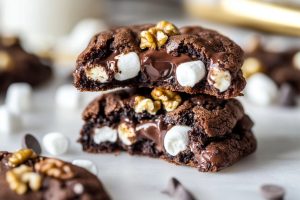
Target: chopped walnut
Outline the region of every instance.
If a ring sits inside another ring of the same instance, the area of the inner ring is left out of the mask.
[[[33,150],[29,149],[22,149],[12,154],[12,156],[10,157],[8,161],[8,165],[11,167],[15,167],[19,165],[24,163],[25,162],[30,159],[33,159],[37,157],[37,155]]]
[[[179,33],[179,31],[177,27],[173,24],[167,21],[161,21],[157,23],[156,28],[156,29],[161,30],[166,34],[170,36],[171,35],[175,35]]]
[[[130,126],[130,125],[123,122],[124,123],[121,123],[118,127],[118,134],[121,141],[126,145],[131,145],[137,141],[137,138],[133,127]]]
[[[0,49],[0,71],[5,70],[6,70],[12,67],[13,63],[12,59],[10,55],[4,51],[1,51]]]
[[[63,179],[63,180],[72,178],[74,175],[73,171],[72,171],[70,166],[59,160],[55,159],[46,159],[36,163],[34,167],[36,171],[42,174],[59,179]]]
[[[243,76],[246,78],[248,78],[256,73],[262,72],[264,71],[263,68],[262,63],[257,59],[253,57],[248,57],[250,58],[245,59],[244,63],[242,67]]]
[[[159,109],[160,111],[161,106],[161,102],[159,101],[153,101],[152,99],[143,97],[144,96],[136,96],[135,99],[134,104],[134,108],[136,113],[140,113],[144,111],[146,111],[150,114],[154,115],[156,114]]]
[[[180,96],[175,92],[168,90],[160,88],[156,88],[152,90],[151,95],[155,100],[160,100],[164,106],[165,110],[169,112],[175,110],[180,104],[182,100]]]
[[[11,170],[6,173],[6,181],[8,182],[10,189],[14,191],[19,195],[25,194],[28,191],[28,185],[30,189],[34,191],[38,191],[40,188],[42,184],[42,178],[39,174],[35,173],[31,167],[24,165],[22,165],[18,167]]]
[[[140,35],[141,35],[141,39],[140,48],[143,49],[148,48],[152,49],[156,49],[156,41],[155,36],[148,31],[142,31]]]
[[[169,22],[165,21],[161,21],[154,27],[152,27],[147,30],[141,32],[140,35],[141,39],[140,48],[143,49],[149,48],[152,49],[161,48],[167,41],[169,37],[169,36],[174,35],[179,33],[178,28],[177,30],[176,26]]]

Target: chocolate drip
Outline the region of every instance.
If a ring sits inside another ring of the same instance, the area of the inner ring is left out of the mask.
[[[161,79],[168,80],[166,79],[171,78],[171,76],[175,74],[176,67],[180,64],[185,62],[192,61],[193,59],[187,55],[182,54],[182,55],[176,57],[171,55],[164,51],[158,51],[150,50],[143,53],[140,55],[142,70],[148,77],[151,81],[155,81]]]
[[[164,147],[163,143],[164,137],[166,133],[170,128],[167,124],[165,124],[161,119],[157,119],[153,121],[145,121],[137,125],[135,130],[136,130],[137,135],[142,137],[148,139],[152,140],[156,145],[157,149],[160,151],[164,151]]]

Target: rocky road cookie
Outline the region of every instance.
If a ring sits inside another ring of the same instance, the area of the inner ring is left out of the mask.
[[[0,199],[15,200],[75,200],[73,199],[82,200],[108,200],[110,199],[97,177],[86,170],[60,160],[38,156],[31,149],[22,149],[14,153],[4,152],[0,152]]]
[[[150,88],[159,87],[179,92],[183,92],[193,94],[206,94],[225,99],[231,98],[240,95],[245,85],[245,81],[242,74],[241,69],[243,58],[243,52],[239,46],[229,39],[215,31],[199,27],[183,27],[179,29],[169,22],[162,21],[157,24],[140,25],[117,28],[108,31],[102,32],[93,37],[84,52],[78,57],[76,69],[74,73],[74,83],[76,87],[82,91],[100,91],[120,87],[146,87]]]
[[[41,84],[49,80],[52,74],[52,70],[48,65],[44,63],[36,56],[28,53],[21,47],[20,42],[17,38],[9,38],[0,36],[0,92],[4,92],[8,87],[11,83],[18,82],[25,82],[31,84],[32,86],[36,86]]]
[[[195,167],[202,171],[217,171],[231,165],[240,159],[253,152],[256,148],[256,141],[251,130],[253,124],[249,117],[245,114],[241,104],[236,99],[224,100],[215,98],[215,97],[203,95],[191,95],[169,91],[161,88],[150,89],[144,88],[136,90],[131,89],[106,94],[94,100],[84,111],[83,116],[85,123],[82,129],[79,141],[82,145],[84,151],[96,153],[107,152],[114,152],[120,150],[124,150],[132,154],[146,155],[153,157],[158,157],[177,164]]]

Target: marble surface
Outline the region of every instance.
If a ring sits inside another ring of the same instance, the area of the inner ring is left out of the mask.
[[[68,152],[58,158],[70,161],[77,159],[88,159],[96,163],[99,170],[99,176],[109,193],[115,200],[134,199],[150,200],[155,199],[170,199],[169,197],[161,193],[171,177],[176,177],[199,199],[221,200],[219,199],[245,200],[262,199],[259,188],[263,183],[274,183],[284,186],[287,191],[286,200],[297,200],[300,196],[300,186],[299,182],[300,176],[300,108],[288,109],[273,107],[256,107],[244,101],[245,108],[256,123],[254,129],[258,142],[258,149],[255,153],[232,166],[218,173],[202,173],[193,168],[176,166],[161,160],[143,157],[131,156],[124,153],[116,156],[111,154],[98,155],[83,153],[80,146],[76,141],[82,124],[81,112],[87,101],[77,110],[65,110],[56,108],[54,100],[55,91],[58,86],[66,83],[67,70],[59,70],[54,81],[43,87],[35,90],[33,97],[34,106],[32,111],[22,115],[24,123],[23,129],[11,134],[0,133],[0,150],[14,151],[21,147],[22,134],[29,132],[41,140],[44,134],[54,131],[62,132],[70,138],[71,146]],[[97,93],[83,95],[85,100],[98,95]],[[48,154],[44,150],[44,155]]]

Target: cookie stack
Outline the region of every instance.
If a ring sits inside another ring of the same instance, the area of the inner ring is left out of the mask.
[[[161,158],[177,164],[195,167],[202,171],[217,171],[231,165],[256,150],[256,141],[251,129],[253,124],[250,118],[246,115],[240,102],[233,98],[240,95],[245,85],[245,80],[242,75],[241,68],[243,61],[243,52],[239,46],[226,37],[212,30],[191,26],[178,29],[175,25],[165,21],[161,21],[155,25],[151,24],[117,28],[94,35],[87,48],[82,52],[77,61],[77,66],[74,72],[74,84],[80,91],[102,91],[119,88],[125,88],[102,95],[89,104],[83,113],[83,118],[85,122],[81,131],[79,141],[82,145],[84,151],[96,153],[111,152],[124,150],[132,154],[144,155]]]

